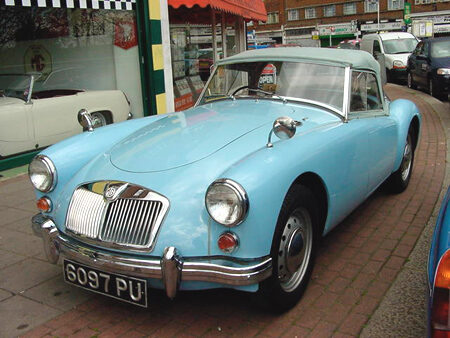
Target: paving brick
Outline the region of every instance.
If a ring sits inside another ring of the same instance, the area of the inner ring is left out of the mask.
[[[322,337],[327,338],[325,337],[330,337],[336,328],[337,325],[333,323],[325,322],[322,321],[317,325],[311,333],[311,337],[319,338]]]
[[[367,322],[368,316],[360,314],[354,313],[350,313],[339,328],[338,331],[349,334],[353,335],[357,335],[361,330],[362,329],[364,324]]]
[[[291,326],[288,331],[284,332],[284,334],[280,336],[283,337],[287,338],[291,337],[295,337],[300,338],[307,337],[310,333],[311,331],[307,329],[297,326]]]

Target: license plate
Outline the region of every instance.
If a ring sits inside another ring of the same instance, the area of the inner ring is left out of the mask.
[[[64,274],[64,278],[67,283],[98,293],[143,307],[147,307],[147,285],[146,280],[137,278],[120,275],[116,274],[108,273],[82,265],[72,261],[64,260],[63,264]]]

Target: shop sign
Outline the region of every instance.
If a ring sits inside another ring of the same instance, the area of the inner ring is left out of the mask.
[[[373,31],[380,30],[384,31],[395,30],[401,30],[403,26],[403,23],[399,21],[400,22],[388,22],[382,23],[362,24],[361,27],[361,31]]]
[[[179,111],[184,110],[193,106],[193,96],[187,80],[186,78],[182,78],[184,79],[176,80],[175,82],[176,88],[179,94],[179,96],[175,98],[175,111]]]
[[[433,35],[433,21],[429,20],[429,21],[420,20],[422,21],[414,21],[412,25],[412,34],[419,38],[428,37],[432,37]]]
[[[357,27],[356,26],[351,24],[352,23],[344,23],[346,24],[325,25],[319,26],[319,34],[320,36],[333,35],[352,34],[356,33],[357,29]]]
[[[115,28],[114,45],[121,48],[126,50],[138,45],[137,44],[137,34],[136,25],[133,19],[129,21],[115,21]]]
[[[440,25],[434,25],[434,33],[450,33],[450,24],[442,24]]]
[[[404,23],[407,24],[407,25],[411,23],[411,3],[405,2],[404,5],[404,15],[403,20],[404,18]]]
[[[261,74],[259,81],[259,86],[263,88],[265,84],[276,84],[276,69],[275,65],[271,64],[267,64],[264,68]]]
[[[314,40],[319,40],[319,31],[315,30],[311,32],[312,38]]]
[[[31,45],[25,52],[24,59],[25,73],[35,73],[37,72],[43,75],[37,80],[43,81],[52,71],[52,59],[51,55],[43,46],[39,45]]]
[[[411,17],[416,20],[433,21],[435,25],[436,24],[450,24],[450,15],[445,15],[425,16],[419,16],[412,14]]]

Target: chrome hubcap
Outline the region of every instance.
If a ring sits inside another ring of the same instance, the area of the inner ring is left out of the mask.
[[[407,143],[405,146],[402,164],[402,168],[401,173],[403,182],[404,181],[406,181],[410,173],[411,168],[412,156],[412,150],[410,142],[408,137]]]
[[[291,215],[287,221],[282,234],[279,247],[278,256],[278,276],[282,289],[287,292],[295,290],[303,279],[311,257],[313,238],[312,222],[308,211],[304,208],[297,208]]]

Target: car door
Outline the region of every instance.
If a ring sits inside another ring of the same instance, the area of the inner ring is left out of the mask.
[[[4,157],[23,152],[35,149],[35,143],[31,115],[31,106],[21,99],[9,97],[0,97],[0,156]]]
[[[410,72],[414,82],[418,83],[419,81],[418,76],[417,61],[417,57],[420,53],[423,48],[423,42],[419,42],[415,49],[409,57],[408,62],[408,71]]]
[[[34,129],[36,141],[40,148],[41,147],[48,146],[83,131],[77,120],[77,113],[80,108],[79,99],[77,105],[77,95],[67,95],[65,96],[59,96],[32,100],[32,115],[34,123]]]
[[[361,71],[353,71],[352,74],[351,96],[349,118],[349,124],[357,125],[358,128],[367,132],[369,157],[368,164],[368,194],[372,193],[392,172],[396,150],[395,146],[397,137],[397,130],[395,122],[388,114],[383,105],[380,86],[374,73]]]
[[[429,68],[427,52],[428,53],[428,43],[423,42],[421,49],[420,49],[418,54],[416,57],[416,72],[419,85],[420,83],[423,87],[428,85],[428,76]]]

